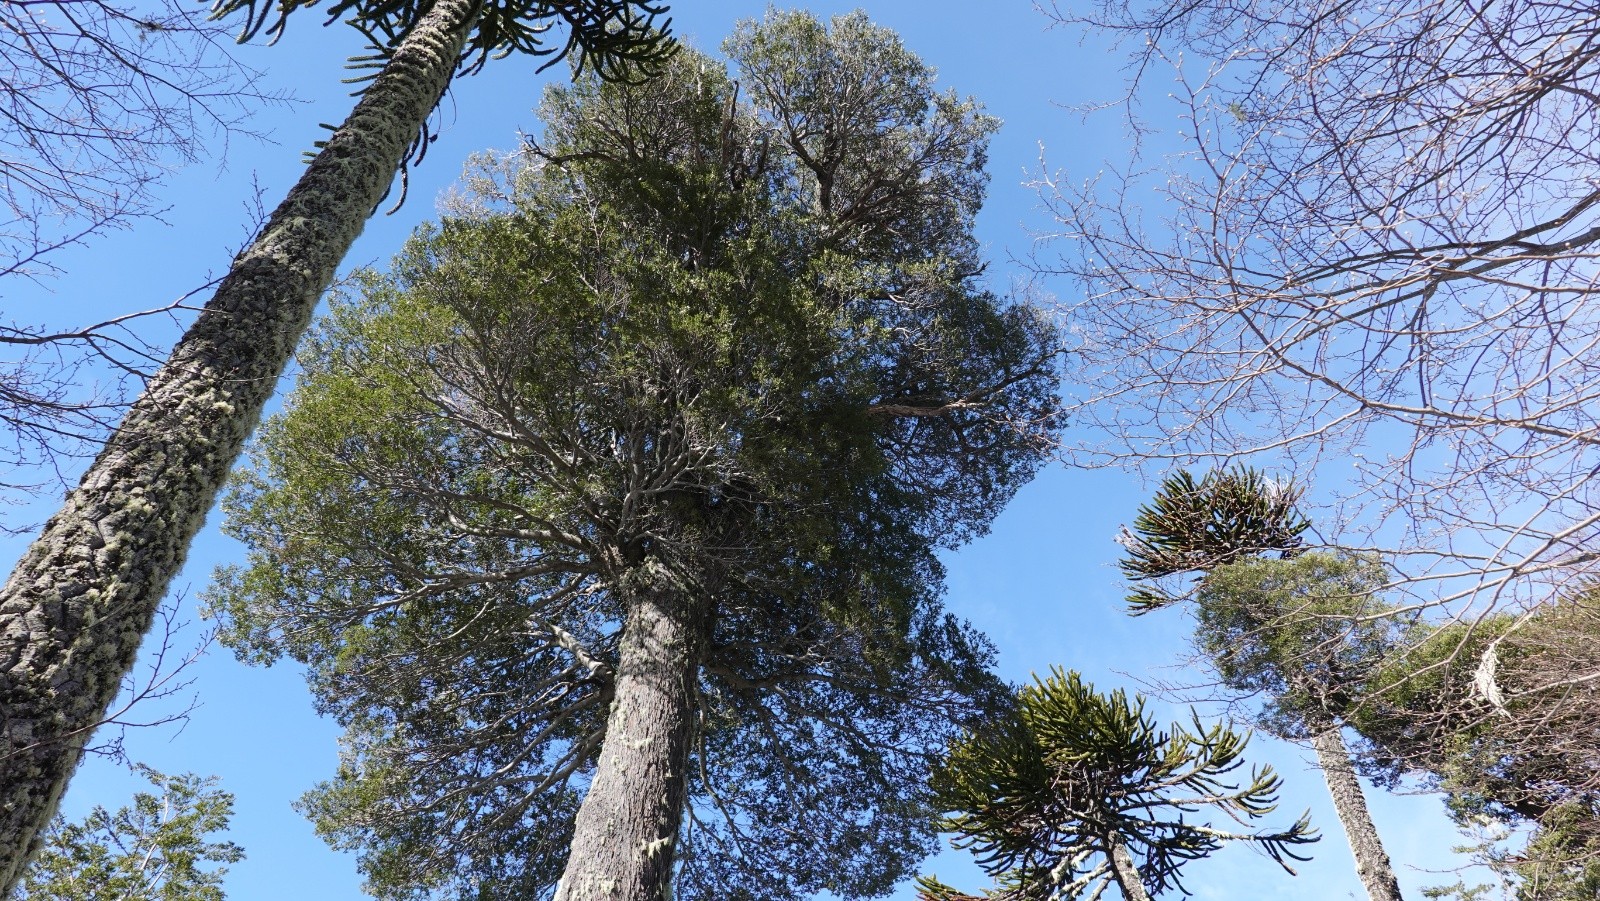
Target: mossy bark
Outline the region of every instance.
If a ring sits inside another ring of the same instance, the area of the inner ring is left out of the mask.
[[[155,375],[79,484],[24,555],[0,593],[0,898],[11,892],[41,831],[52,816],[86,741],[113,702],[168,587],[306,326],[320,295],[391,183],[408,146],[444,92],[477,12],[474,0],[440,0],[404,41],[253,242],[235,261],[216,293]]]
[[[664,901],[668,899],[685,800],[690,752],[695,732],[696,685],[708,642],[709,614],[705,598],[647,588],[630,603],[620,643],[614,697],[596,773],[578,813],[567,863],[554,901]]]
[[[1142,877],[1122,836],[1113,830],[1102,837],[1107,849],[1107,861],[1110,867],[1112,876],[1126,901],[1150,901],[1150,897],[1143,884]]]
[[[1340,725],[1322,726],[1313,736],[1313,744],[1335,808],[1345,832],[1355,860],[1357,873],[1372,901],[1401,901],[1400,891],[1389,858],[1367,808],[1363,792],[1343,739]]]

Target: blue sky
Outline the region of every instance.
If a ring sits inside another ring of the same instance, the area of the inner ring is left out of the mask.
[[[1185,657],[1188,621],[1177,611],[1132,620],[1123,613],[1113,536],[1148,490],[1132,475],[1115,471],[1068,471],[1057,467],[1022,491],[988,536],[949,557],[950,607],[988,633],[998,646],[1003,675],[1018,681],[1053,664],[1078,669],[1103,687],[1186,678],[1170,669]],[[351,104],[341,64],[359,45],[349,28],[321,29],[319,14],[303,12],[278,46],[241,51],[264,74],[260,89],[288,91],[303,102],[261,112],[252,125],[271,135],[271,143],[235,140],[223,160],[179,171],[169,182],[166,224],[148,223],[61,259],[69,274],[36,289],[17,283],[0,285],[0,301],[12,319],[72,324],[166,303],[221,273],[249,231],[255,183],[269,209],[299,173],[301,153],[323,134],[317,123],[340,121]],[[1085,121],[1062,106],[1111,97],[1123,86],[1122,60],[1094,40],[1057,28],[1024,1],[865,0],[863,8],[939,69],[943,84],[980,98],[1005,124],[992,146],[990,200],[980,223],[998,289],[1020,274],[1009,260],[1030,252],[1030,229],[1048,229],[1024,183],[1046,152],[1050,166],[1082,179],[1125,154],[1125,135],[1114,113]],[[190,670],[200,705],[184,730],[133,730],[127,744],[134,757],[166,771],[216,774],[238,800],[232,837],[249,856],[233,868],[226,887],[234,901],[289,897],[313,901],[361,898],[354,857],[330,851],[289,804],[296,796],[334,771],[337,729],[316,717],[294,668],[249,669],[218,648]],[[346,266],[383,263],[417,223],[434,216],[432,200],[453,181],[469,152],[515,146],[517,130],[533,128],[532,108],[548,78],[564,76],[564,66],[540,76],[528,59],[509,58],[457,83],[443,107],[440,139],[412,177],[410,201],[397,214],[372,220]],[[1263,857],[1238,849],[1192,866],[1189,885],[1200,899],[1287,896],[1314,901],[1363,897],[1342,834],[1306,752],[1259,736],[1256,756],[1284,773],[1287,818],[1308,806],[1326,838],[1293,880]],[[1372,794],[1371,802],[1406,889],[1456,880],[1454,875],[1423,872],[1455,865],[1448,849],[1459,841],[1435,797]],[[760,14],[763,4],[680,0],[673,12],[676,32],[702,48],[714,49],[737,19]],[[64,809],[75,817],[94,804],[121,805],[137,784],[114,766],[90,759],[69,790]],[[213,516],[175,587],[193,597],[203,589],[213,567],[233,560],[238,549],[218,533]],[[946,881],[974,889],[984,883],[964,854],[947,852],[927,866]],[[1172,127],[1158,99],[1144,110],[1158,130]],[[823,15],[852,10],[856,4],[818,2],[809,7]],[[1041,287],[1069,299],[1077,286],[1059,281]]]

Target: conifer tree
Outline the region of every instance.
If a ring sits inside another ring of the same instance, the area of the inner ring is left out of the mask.
[[[1354,856],[1358,873],[1372,901],[1398,901],[1400,894],[1390,861],[1371,818],[1343,732],[1345,720],[1356,706],[1364,681],[1379,667],[1385,654],[1403,645],[1401,634],[1407,625],[1391,617],[1376,593],[1388,580],[1384,566],[1367,556],[1304,550],[1301,536],[1310,525],[1294,506],[1300,492],[1245,468],[1210,472],[1199,480],[1182,471],[1163,481],[1153,501],[1141,508],[1132,530],[1123,532],[1123,572],[1138,584],[1128,600],[1135,614],[1188,599],[1196,609],[1198,644],[1228,689],[1265,700],[1262,725],[1281,738],[1311,741]]]
[[[1151,501],[1140,507],[1131,530],[1124,526],[1117,538],[1126,553],[1118,565],[1126,577],[1137,584],[1127,600],[1136,615],[1182,600],[1183,595],[1161,585],[1179,575],[1200,576],[1220,566],[1246,558],[1275,553],[1285,559],[1301,551],[1310,522],[1295,507],[1301,492],[1291,484],[1277,484],[1255,470],[1241,468],[1210,471],[1198,480],[1183,469],[1164,479]]]
[[[937,549],[978,533],[1043,460],[1057,410],[1056,332],[1041,312],[985,291],[971,225],[984,189],[984,145],[995,124],[973,101],[933,90],[933,71],[860,13],[825,23],[799,12],[742,24],[726,47],[737,74],[713,58],[684,50],[645,85],[584,80],[546,95],[543,132],[521,162],[483,172],[461,214],[417,234],[388,276],[373,275],[313,334],[287,412],[270,422],[228,508],[228,530],[249,547],[248,565],[223,575],[210,597],[236,650],[263,661],[285,654],[306,663],[317,702],[346,726],[344,766],[303,803],[326,837],[359,853],[374,894],[641,900],[677,898],[786,899],[827,891],[852,898],[886,894],[933,842],[926,771],[962,722],[999,695],[983,640],[943,612]]]
[[[1136,613],[1188,599],[1195,605],[1197,643],[1226,687],[1262,701],[1261,725],[1282,738],[1312,741],[1369,893],[1390,898],[1392,870],[1367,810],[1344,729],[1353,729],[1363,741],[1361,768],[1386,786],[1416,775],[1445,793],[1448,812],[1463,827],[1488,823],[1533,829],[1516,854],[1485,852],[1483,861],[1506,877],[1522,901],[1570,901],[1591,896],[1600,866],[1594,743],[1585,739],[1593,714],[1585,674],[1600,666],[1596,604],[1582,592],[1524,616],[1504,613],[1434,622],[1398,615],[1377,596],[1389,575],[1375,560],[1357,555],[1303,550],[1298,535],[1308,527],[1293,506],[1294,495],[1248,470],[1224,470],[1197,480],[1182,472],[1167,481],[1122,540],[1129,550],[1123,571],[1139,584],[1130,598]]]
[[[1018,692],[1014,708],[981,723],[954,745],[933,779],[937,797],[957,847],[971,849],[999,886],[983,896],[998,901],[1051,901],[1055,899],[1098,898],[1111,885],[1128,901],[1145,901],[1166,891],[1184,892],[1181,869],[1232,842],[1251,843],[1291,872],[1288,859],[1304,860],[1297,847],[1318,840],[1306,815],[1281,831],[1243,831],[1193,819],[1195,810],[1219,812],[1244,827],[1274,811],[1281,779],[1268,767],[1253,768],[1244,784],[1229,776],[1240,770],[1249,736],[1222,722],[1207,728],[1192,711],[1192,730],[1176,723],[1162,731],[1145,710],[1145,699],[1119,689],[1104,695],[1074,672],[1055,671]],[[929,877],[918,881],[925,901],[965,901],[973,898]]]

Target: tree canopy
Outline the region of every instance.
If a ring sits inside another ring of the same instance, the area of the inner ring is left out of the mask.
[[[143,766],[134,768],[156,791],[136,793],[131,804],[113,812],[97,806],[82,821],[69,823],[58,818],[45,833],[43,847],[23,875],[14,901],[223,901],[221,884],[228,866],[244,858],[243,850],[231,842],[212,840],[213,834],[227,829],[233,810],[233,795],[215,788],[216,779],[186,774],[172,777]]]
[[[984,145],[995,124],[973,101],[933,90],[933,72],[860,13],[825,24],[799,12],[741,25],[725,47],[737,75],[713,58],[685,50],[645,85],[587,79],[546,94],[536,144],[478,169],[457,215],[417,234],[386,276],[371,272],[310,337],[287,412],[269,422],[227,506],[229,531],[250,547],[249,565],[223,573],[209,596],[238,652],[261,661],[287,654],[307,664],[318,705],[345,725],[345,766],[303,804],[331,841],[360,850],[371,888],[381,894],[542,895],[553,886],[601,745],[639,592],[665,591],[709,606],[706,645],[694,665],[693,731],[678,896],[779,899],[824,890],[851,897],[882,895],[930,846],[927,768],[962,721],[998,697],[984,641],[942,611],[936,549],[978,534],[1040,463],[1056,418],[1056,331],[1040,312],[985,291],[971,225],[982,198]]]
[[[1360,686],[1364,702],[1352,712],[1351,723],[1366,739],[1370,771],[1389,784],[1416,775],[1445,794],[1450,815],[1462,825],[1496,824],[1506,829],[1526,830],[1527,841],[1512,850],[1482,848],[1482,860],[1512,881],[1520,901],[1570,901],[1591,896],[1600,877],[1600,782],[1595,777],[1598,750],[1589,726],[1596,713],[1590,675],[1600,668],[1600,613],[1593,593],[1585,590],[1519,617],[1506,612],[1415,625],[1401,651],[1390,655]]]
[[[1263,721],[1279,736],[1301,737],[1353,711],[1363,698],[1362,685],[1390,656],[1407,647],[1407,619],[1395,617],[1392,608],[1382,602],[1377,593],[1388,581],[1388,570],[1368,556],[1311,551],[1287,560],[1247,559],[1223,566],[1209,574],[1196,593],[1196,642],[1228,689],[1261,699],[1265,708]]]
[[[483,16],[488,9],[538,23],[514,37],[524,48],[558,19],[576,29],[580,59],[608,78],[648,74],[633,64],[659,60],[672,51],[666,37],[652,29],[656,15],[635,2],[526,3],[507,8],[470,0],[435,0],[429,3],[382,3],[364,8],[384,18],[359,22],[376,43],[372,77],[344,122],[328,137],[295,185],[231,265],[213,295],[138,396],[79,482],[19,560],[0,592],[0,777],[10,792],[0,811],[0,890],[10,891],[58,804],[87,741],[106,714],[205,515],[215,501],[342,259],[387,193],[410,159],[418,158],[428,143],[427,121],[464,61],[472,69],[472,50],[502,47],[506,34],[484,43],[506,20]],[[281,13],[306,5],[286,4]]]
[[[1168,590],[1161,583],[1176,576],[1198,578],[1226,564],[1273,552],[1288,558],[1301,550],[1310,523],[1297,507],[1302,491],[1290,482],[1276,483],[1254,469],[1240,467],[1210,470],[1198,479],[1185,469],[1164,477],[1151,501],[1139,508],[1131,528],[1122,528],[1117,540],[1125,552],[1119,566],[1124,576],[1138,584],[1127,598],[1134,613],[1141,613],[1176,602],[1187,593],[1186,589]]]

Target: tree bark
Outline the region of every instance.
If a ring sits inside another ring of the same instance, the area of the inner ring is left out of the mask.
[[[323,291],[390,184],[411,142],[444,93],[477,13],[475,0],[440,0],[397,47],[387,65],[274,213],[257,239],[235,260],[216,293],[155,375],[77,487],[24,555],[0,592],[0,897],[9,896],[40,833],[52,816],[88,737],[115,698],[163,596],[274,388]]]
[[[1313,744],[1335,808],[1345,832],[1355,860],[1357,872],[1372,901],[1401,901],[1401,896],[1391,864],[1366,805],[1363,791],[1355,772],[1339,725],[1335,724],[1314,732]]]
[[[1121,890],[1126,901],[1150,901],[1150,897],[1143,884],[1141,876],[1123,838],[1113,830],[1102,837],[1107,849],[1106,854],[1113,878]]]
[[[614,697],[596,773],[577,815],[569,857],[553,901],[666,901],[670,896],[670,884],[685,801],[689,756],[695,732],[696,688],[709,637],[709,604],[701,594],[646,588],[630,605],[620,642]]]

